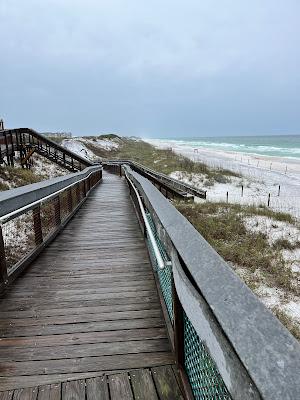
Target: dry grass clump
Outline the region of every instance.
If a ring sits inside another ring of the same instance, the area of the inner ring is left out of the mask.
[[[28,169],[23,168],[19,167],[1,166],[0,169],[0,179],[1,179],[10,183],[10,185],[4,181],[0,186],[0,191],[7,190],[11,187],[17,187],[41,181],[45,179],[44,175],[39,175]]]
[[[299,325],[292,320],[291,319],[288,314],[281,310],[277,307],[273,307],[272,310],[273,312],[276,316],[281,322],[293,335],[296,338],[300,341],[300,329]]]
[[[4,182],[0,182],[0,191],[10,190],[9,189],[9,185],[8,184]]]
[[[287,239],[282,239],[282,238],[277,240],[273,243],[273,247],[276,249],[281,250],[294,250],[298,248],[300,248],[300,242],[298,241],[294,243],[292,243]]]

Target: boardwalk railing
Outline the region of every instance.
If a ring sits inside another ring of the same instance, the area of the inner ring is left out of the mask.
[[[246,400],[250,399],[279,400],[293,400],[300,399],[300,346],[298,342],[278,320],[260,301],[195,229],[151,183],[128,166],[123,166],[140,223],[148,244],[149,251],[164,306],[164,311],[171,340],[174,345],[177,361],[183,380],[187,379],[196,399],[227,399]],[[156,256],[157,251],[153,245],[153,235],[160,252],[160,257]],[[140,211],[142,201],[144,212]],[[149,225],[152,232],[149,236]],[[145,214],[148,222],[146,225]]]
[[[188,199],[194,196],[205,199],[206,197],[206,190],[198,189],[188,184],[181,182],[166,175],[162,173],[157,172],[141,164],[133,161],[127,160],[118,160],[116,161],[110,161],[103,163],[104,168],[114,173],[121,175],[122,173],[122,165],[129,165],[132,169],[148,179],[163,193],[165,197],[170,198],[179,197]]]
[[[41,155],[63,167],[68,169],[72,172],[76,171],[80,171],[89,166],[94,165],[90,161],[70,151],[62,146],[33,130],[28,128],[17,128],[19,129],[4,130],[0,132],[0,163],[5,163],[8,165],[14,165],[14,158],[18,152],[22,165],[27,166],[34,151]]]
[[[49,242],[51,242],[70,219],[85,200],[91,189],[101,180],[102,170],[100,166],[88,167],[83,171],[65,176],[25,186],[0,193],[0,292],[23,271]]]

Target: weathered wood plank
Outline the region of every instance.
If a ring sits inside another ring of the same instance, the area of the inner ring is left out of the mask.
[[[35,400],[37,399],[38,389],[37,387],[32,387],[30,388],[18,389],[14,391],[13,398],[13,400]]]
[[[13,394],[13,390],[8,391],[0,392],[0,400],[12,400]]]
[[[12,325],[15,319],[28,319],[32,318],[37,319],[43,317],[62,316],[77,315],[81,315],[85,313],[96,313],[96,314],[112,312],[133,311],[147,310],[154,309],[160,309],[159,303],[153,299],[153,302],[147,301],[143,301],[142,303],[124,304],[120,304],[114,305],[114,304],[95,306],[91,305],[87,307],[83,305],[80,307],[74,307],[51,309],[36,309],[32,308],[27,310],[23,310],[7,311],[0,312],[0,319],[4,321],[8,319],[8,320],[12,320]]]
[[[34,375],[43,374],[50,374],[75,373],[101,371],[121,369],[128,369],[148,367],[152,367],[158,365],[164,365],[174,363],[174,356],[167,352],[154,352],[150,353],[126,354],[121,356],[119,355],[65,359],[40,361],[10,362],[3,362],[2,365],[3,371],[2,376]]]
[[[119,373],[121,374],[110,375],[109,378],[109,384],[110,390],[111,400],[121,400],[119,399],[128,400],[132,400],[134,399],[131,388],[128,375],[127,373]]]
[[[158,303],[158,299],[155,293],[150,296],[140,296],[120,298],[108,298],[92,300],[78,301],[63,301],[59,303],[48,302],[48,303],[38,301],[38,299],[34,302],[29,303],[19,302],[15,302],[18,304],[11,303],[11,306],[7,305],[6,310],[13,311],[20,311],[31,310],[33,309],[37,311],[41,310],[56,309],[59,307],[64,308],[79,308],[89,306],[93,306],[114,305],[124,304],[149,303],[154,302]]]
[[[134,311],[124,311],[106,312],[101,314],[95,313],[88,313],[77,315],[56,316],[50,317],[29,318],[21,319],[23,318],[13,319],[0,319],[0,324],[1,328],[10,327],[8,328],[17,327],[25,327],[39,325],[58,325],[80,323],[89,322],[106,321],[110,321],[124,319],[122,320],[134,319],[158,317],[162,317],[162,313],[161,309],[157,308],[149,309]]]
[[[63,383],[62,388],[62,400],[85,400],[85,381],[83,380],[79,380],[75,381],[71,381]]]
[[[140,290],[136,289],[136,290],[122,292],[122,291],[116,292],[118,291],[104,293],[88,294],[90,293],[84,294],[79,294],[67,296],[68,295],[62,296],[64,295],[53,296],[51,299],[44,297],[41,303],[46,305],[54,302],[69,301],[74,301],[79,300],[84,301],[93,300],[116,299],[128,298],[135,297],[143,297],[152,296],[156,293],[156,289],[150,290]],[[16,298],[10,297],[6,299],[7,305],[14,304],[19,306],[23,304],[28,305],[32,305],[36,303],[36,298],[25,297],[23,298]]]
[[[160,397],[166,400],[185,400],[178,386],[178,384],[172,368],[170,365],[166,366],[156,367],[151,369],[153,377],[156,387],[158,393]]]
[[[55,384],[54,384],[39,386],[38,391],[38,399],[36,400],[60,400],[61,398],[61,384],[59,383]]]
[[[0,337],[14,337],[14,335],[25,336],[55,335],[69,333],[106,331],[126,329],[134,329],[156,327],[160,327],[164,326],[163,318],[159,317],[157,318],[146,318],[123,320],[109,321],[93,322],[59,325],[37,326],[22,327],[22,329],[14,328],[6,328],[0,329]]]
[[[26,347],[6,348],[0,348],[0,356],[1,362],[36,360],[68,359],[77,357],[102,356],[117,354],[122,355],[126,354],[154,352],[170,352],[171,350],[168,338],[164,339],[142,340],[104,343],[100,343],[62,346],[52,347],[50,352],[48,347],[34,347],[30,348]]]
[[[65,345],[65,346],[69,345],[89,343],[109,343],[126,341],[131,340],[149,340],[162,338],[163,339],[167,338],[167,333],[165,327],[159,327],[157,328],[131,329],[110,331],[88,332],[82,332],[58,335],[21,337],[5,338],[0,340],[0,349],[2,348],[9,349],[7,348],[34,347],[50,347]]]
[[[154,383],[152,377],[151,373],[149,369],[138,369],[140,370],[131,371],[130,374],[131,382],[135,398],[141,400],[158,400],[158,398]]]
[[[108,387],[107,378],[104,374],[103,376],[95,378],[91,378],[86,380],[86,390],[87,400],[110,400],[109,395]]]

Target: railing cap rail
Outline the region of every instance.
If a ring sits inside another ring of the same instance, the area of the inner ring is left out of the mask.
[[[212,311],[225,335],[234,349],[260,393],[263,399],[273,400],[286,399],[295,400],[300,398],[300,344],[241,280],[218,254],[179,211],[145,178],[126,166],[127,171],[136,184],[142,195],[151,205],[158,219],[169,237],[202,296]]]
[[[54,193],[59,190],[88,176],[91,172],[99,170],[99,171],[103,168],[100,166],[92,166],[86,168],[82,171],[51,179],[27,185],[6,191],[0,192],[0,218],[12,212],[17,210]]]

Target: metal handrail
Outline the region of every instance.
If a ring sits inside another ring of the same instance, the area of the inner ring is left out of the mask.
[[[0,224],[2,224],[17,216],[21,214],[25,211],[33,208],[37,205],[52,198],[57,196],[58,194],[83,181],[90,177],[91,175],[95,173],[95,171],[91,171],[88,175],[83,178],[68,185],[40,199],[30,203],[24,206],[5,215],[0,217]]]
[[[131,185],[136,195],[145,226],[153,249],[158,266],[160,269],[164,269],[166,264],[162,257],[155,238],[148,220],[146,214],[144,207],[139,194],[138,191],[130,178],[129,178],[127,173],[125,169],[123,169],[127,180]]]

